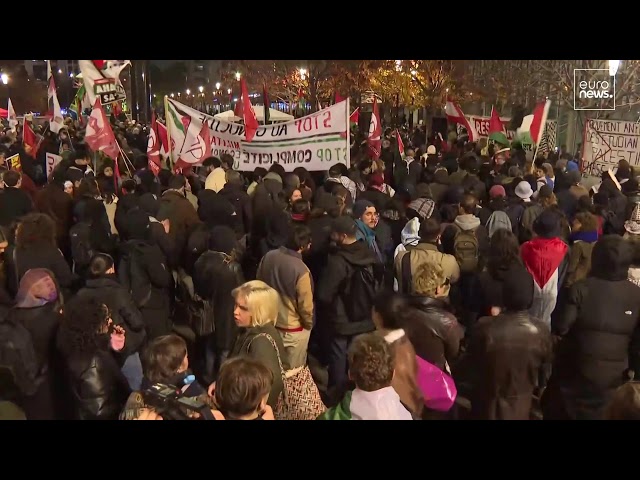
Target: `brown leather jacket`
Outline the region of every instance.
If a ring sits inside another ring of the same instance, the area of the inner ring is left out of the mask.
[[[474,419],[503,420],[529,420],[532,401],[532,395],[540,377],[541,369],[550,363],[552,350],[549,328],[542,322],[533,318],[526,312],[507,313],[493,317],[482,317],[470,332],[466,358],[463,363],[470,371],[466,371],[473,384],[470,397],[472,405],[472,415]]]

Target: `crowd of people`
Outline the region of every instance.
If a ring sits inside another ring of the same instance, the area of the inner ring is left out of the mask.
[[[380,157],[374,159],[356,137],[351,154],[351,168],[338,163],[325,172],[309,172],[301,166],[289,173],[278,163],[249,172],[234,171],[232,156],[211,157],[179,174],[164,167],[156,177],[145,154],[148,134],[142,125],[111,118],[116,136],[133,165],[94,155],[82,141],[82,129],[70,119],[58,136],[46,131],[35,159],[21,147],[20,133],[7,130],[0,140],[0,411],[4,418],[161,420],[178,419],[252,420],[311,419],[624,419],[640,417],[639,386],[633,380],[640,367],[640,193],[635,170],[623,160],[591,190],[581,185],[580,157],[561,152],[530,159],[517,144],[507,149],[428,134],[422,125],[405,138],[403,155],[391,130],[385,131]],[[44,153],[61,153],[63,159],[47,179]],[[21,171],[7,170],[6,159],[21,154]]]

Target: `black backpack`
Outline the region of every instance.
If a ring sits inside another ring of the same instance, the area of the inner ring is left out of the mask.
[[[148,276],[141,257],[141,253],[135,250],[131,250],[120,262],[118,270],[118,277],[119,281],[129,292],[135,304],[139,308],[143,307],[150,301],[152,290],[151,282]]]
[[[11,400],[23,396],[33,395],[38,387],[39,370],[35,350],[30,332],[19,322],[12,320],[10,312],[6,318],[0,321],[0,399]]]
[[[78,223],[69,230],[70,238],[71,250],[73,261],[74,272],[78,273],[89,266],[94,253],[93,249],[91,248],[90,239],[91,225],[84,223]]]
[[[376,294],[380,289],[382,282],[379,273],[373,264],[365,266],[355,266],[344,293],[344,303],[346,311],[349,317],[349,321],[353,323],[365,321],[371,318],[371,311]]]

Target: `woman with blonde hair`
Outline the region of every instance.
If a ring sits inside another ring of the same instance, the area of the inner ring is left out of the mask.
[[[262,281],[254,280],[243,284],[232,291],[232,295],[235,300],[234,315],[234,321],[240,330],[234,345],[230,353],[229,358],[245,355],[264,364],[273,373],[273,381],[267,402],[270,407],[275,408],[278,398],[283,391],[284,387],[282,376],[281,359],[284,352],[284,346],[280,335],[274,327],[278,316],[280,298],[278,292]],[[213,383],[208,390],[212,392],[215,388]]]

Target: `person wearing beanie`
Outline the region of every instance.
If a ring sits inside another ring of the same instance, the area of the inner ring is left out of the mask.
[[[574,217],[572,228],[572,232],[570,237],[571,249],[566,286],[569,287],[578,281],[586,278],[591,268],[591,259],[593,248],[598,239],[598,222],[596,216],[588,212],[580,212]]]
[[[531,315],[544,321],[548,326],[551,322],[551,315],[556,306],[558,294],[564,284],[568,269],[569,259],[569,246],[560,238],[562,234],[562,213],[553,209],[546,209],[534,220],[533,229],[536,237],[521,246],[521,256],[527,269],[534,278],[534,301],[530,311]]]
[[[446,193],[449,188],[449,175],[447,169],[443,167],[439,167],[434,174],[434,181],[431,183],[429,185],[431,192],[431,197],[437,204],[441,203]]]
[[[573,170],[572,171],[568,171],[565,175],[570,186],[569,190],[571,194],[576,200],[583,196],[589,195],[589,191],[585,187],[581,185],[582,176],[579,170]]]
[[[592,256],[592,268],[587,278],[573,284],[569,290],[564,306],[554,319],[553,333],[559,336],[551,378],[542,398],[544,418],[552,420],[560,419],[591,420],[602,419],[605,408],[617,388],[630,378],[630,372],[640,372],[640,337],[638,333],[640,314],[640,287],[628,281],[628,271],[634,256],[632,243],[616,235],[605,235],[594,246]]]
[[[358,228],[355,221],[347,216],[341,216],[333,220],[331,227],[331,237],[334,247],[330,249],[326,265],[321,271],[315,297],[318,310],[318,326],[323,329],[321,350],[328,365],[328,388],[343,387],[348,381],[347,351],[354,337],[374,330],[374,325],[371,319],[371,311],[374,299],[369,297],[363,287],[350,292],[347,286],[354,285],[356,274],[359,282],[366,278],[375,278],[375,271],[378,261],[372,250],[363,242],[357,239]],[[368,274],[363,276],[361,271]]]
[[[469,337],[468,355],[456,370],[469,379],[471,384],[471,391],[469,397],[472,406],[471,417],[477,420],[530,420],[533,394],[538,384],[538,379],[548,367],[552,358],[552,343],[549,327],[529,313],[534,300],[534,282],[530,273],[521,268],[512,268],[505,272],[502,295],[505,309],[496,316],[481,317]]]
[[[502,198],[506,197],[506,193],[505,188],[501,185],[495,185],[490,189],[489,194],[491,200],[498,198]]]

